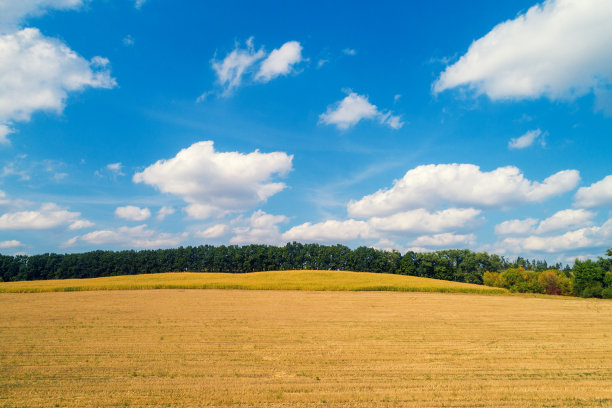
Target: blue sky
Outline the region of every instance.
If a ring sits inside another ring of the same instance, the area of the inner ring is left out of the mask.
[[[569,263],[576,257],[598,257],[612,245],[612,50],[610,46],[612,5],[605,0],[393,2],[378,4],[347,2],[313,2],[298,5],[281,2],[171,2],[163,0],[9,0],[0,3],[0,252],[7,254],[174,247],[181,245],[307,242],[421,251],[449,248],[462,248]]]

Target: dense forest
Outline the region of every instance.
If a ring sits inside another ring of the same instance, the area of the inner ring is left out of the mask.
[[[258,271],[308,269],[313,270],[343,270],[398,274],[504,287],[512,291],[612,298],[612,259],[600,258],[596,261],[576,261],[572,268],[560,264],[548,265],[546,261],[528,260],[520,257],[511,261],[495,254],[454,249],[424,253],[408,252],[403,255],[396,251],[384,251],[366,247],[360,247],[353,250],[343,245],[328,246],[315,244],[290,243],[282,247],[264,245],[179,247],[175,249],[108,251],[101,250],[75,254],[9,255],[0,255],[0,281],[62,279],[157,273],[175,271],[245,273]],[[606,254],[612,258],[612,248]]]

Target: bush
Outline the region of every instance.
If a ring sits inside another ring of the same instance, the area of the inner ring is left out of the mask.
[[[600,282],[596,282],[591,284],[585,288],[583,290],[580,294],[581,297],[586,298],[598,297],[602,297],[603,287],[601,283]]]
[[[546,270],[539,274],[538,279],[539,284],[542,289],[542,293],[545,293],[551,295],[572,295],[572,285],[571,281],[563,272],[555,270]]]
[[[612,286],[611,286],[602,290],[601,294],[602,298],[607,299],[612,299]]]
[[[488,286],[501,287],[500,282],[500,273],[486,271],[483,276],[483,284]]]

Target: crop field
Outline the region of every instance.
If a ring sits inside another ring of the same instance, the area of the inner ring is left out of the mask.
[[[241,407],[595,407],[612,406],[612,301],[569,298],[457,293],[222,290],[128,290],[0,294],[0,407],[176,406]]]
[[[59,291],[105,290],[156,289],[227,289],[272,290],[351,291],[404,291],[482,293],[505,293],[506,289],[464,283],[409,276],[360,272],[299,270],[295,271],[277,271],[236,274],[232,273],[167,273],[119,276],[98,278],[10,282],[0,283],[0,292],[36,292]]]

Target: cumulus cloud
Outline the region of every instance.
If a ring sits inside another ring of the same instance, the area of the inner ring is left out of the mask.
[[[302,61],[302,47],[298,41],[289,41],[284,44],[278,49],[274,49],[262,63],[258,72],[254,78],[262,82],[267,82],[276,77],[289,74],[293,70],[293,66]]]
[[[309,222],[296,226],[290,229],[283,234],[283,238],[287,241],[324,242],[349,241],[361,238],[375,238],[379,236],[368,223],[364,221],[350,219],[345,221],[331,220],[313,224]]]
[[[474,234],[469,234],[465,235],[448,233],[442,233],[429,236],[420,236],[411,243],[417,247],[445,247],[447,248],[459,246],[473,246],[477,238]]]
[[[261,210],[257,210],[251,216],[247,221],[247,226],[240,226],[233,229],[234,236],[230,239],[230,243],[235,244],[248,244],[252,243],[276,245],[283,243],[279,229],[278,224],[287,222],[288,218],[282,215],[276,215],[268,214]]]
[[[603,179],[592,184],[588,187],[581,187],[575,195],[574,200],[575,198],[574,206],[579,207],[584,207],[588,208],[610,206],[612,205],[612,174]]]
[[[481,212],[480,210],[469,208],[464,209],[452,208],[432,213],[422,208],[414,210],[402,212],[386,217],[374,217],[369,220],[369,224],[377,231],[411,233],[415,234],[426,233],[436,233],[472,228],[480,224],[476,218]]]
[[[156,218],[161,221],[165,219],[167,216],[175,213],[175,209],[173,207],[167,206],[162,206],[158,211]]]
[[[78,221],[81,214],[78,212],[71,212],[53,203],[44,203],[36,210],[11,212],[5,213],[0,216],[0,230],[35,230],[50,229],[58,227],[70,225]]]
[[[553,100],[557,99],[568,100],[605,87],[612,82],[612,48],[609,43],[612,33],[612,2],[605,0],[580,1],[576,0],[548,0],[536,5],[514,19],[498,24],[488,34],[472,43],[467,52],[455,63],[447,67],[434,84],[433,89],[436,93],[459,86],[467,86],[477,94],[485,94],[492,99],[548,97]]]
[[[10,139],[9,141],[8,135],[14,131],[9,127],[0,123],[0,144],[4,144],[5,145],[10,144]]]
[[[543,182],[531,181],[525,178],[518,168],[511,166],[501,167],[489,172],[482,172],[478,166],[470,164],[421,165],[408,171],[402,179],[395,180],[391,188],[380,190],[357,201],[351,201],[348,205],[349,216],[356,217],[384,216],[414,208],[429,208],[438,206],[445,202],[461,206],[499,208],[531,202],[538,202],[571,190],[576,187],[580,179],[578,170],[563,170],[548,177]]]
[[[229,232],[229,227],[224,224],[217,224],[203,230],[195,232],[195,236],[200,238],[207,239],[212,239],[221,237],[225,235]]]
[[[185,210],[191,218],[202,219],[230,212],[246,211],[263,202],[269,197],[281,191],[286,187],[284,183],[271,181],[276,176],[285,176],[292,168],[292,156],[282,152],[262,153],[257,150],[247,154],[236,152],[216,152],[211,141],[202,141],[182,150],[173,158],[156,162],[133,176],[133,182],[148,184],[157,188],[162,192],[179,196],[189,204]]]
[[[246,41],[247,48],[243,49],[237,47],[222,60],[218,61],[213,59],[212,63],[212,67],[216,74],[218,83],[224,88],[226,95],[230,93],[237,87],[241,85],[243,76],[256,62],[264,57],[265,53],[263,49],[255,50],[253,44],[253,36]]]
[[[388,235],[404,236],[453,232],[477,228],[481,223],[477,218],[480,214],[480,210],[469,208],[463,209],[451,208],[435,212],[430,212],[424,209],[419,209],[397,213],[386,217],[373,217],[367,220],[360,220],[350,219],[341,221],[337,220],[329,220],[315,224],[308,222],[294,227],[284,233],[283,238],[288,241],[294,240],[312,242],[350,241],[358,239],[365,239],[382,238],[378,245],[388,245]]]
[[[544,135],[540,129],[534,129],[536,130],[531,130],[527,132],[523,135],[517,138],[513,138],[509,141],[508,146],[511,149],[522,149],[530,146],[534,143],[536,139],[539,139],[542,146],[545,146]]]
[[[265,83],[273,79],[294,72],[294,66],[303,61],[301,44],[297,41],[288,41],[279,48],[273,50],[268,54],[264,51],[263,47],[256,50],[254,46],[254,40],[251,36],[246,42],[246,48],[241,48],[237,43],[233,51],[220,60],[213,58],[211,65],[217,76],[217,83],[223,90],[223,96],[231,95],[234,90],[243,84],[243,80],[248,83],[253,81]],[[197,102],[204,101],[211,91],[206,91],[198,98]]]
[[[96,56],[89,61],[80,56],[59,40],[43,36],[37,28],[27,28],[0,36],[0,123],[3,140],[10,131],[10,124],[16,121],[28,121],[35,111],[50,111],[58,113],[62,112],[69,92],[81,91],[86,88],[112,88],[117,85],[108,68],[108,60]]]
[[[69,225],[69,229],[71,230],[75,230],[93,227],[95,225],[92,221],[84,220],[80,219],[75,221]]]
[[[592,219],[597,215],[593,212],[580,209],[576,210],[572,209],[567,209],[559,211],[548,218],[541,221],[533,218],[529,218],[521,220],[518,219],[505,221],[495,226],[495,233],[498,235],[525,235],[530,234],[539,235],[571,229],[593,225]]]
[[[187,237],[186,233],[175,234],[158,232],[154,230],[147,229],[147,225],[143,224],[135,227],[129,227],[125,226],[115,229],[99,230],[75,237],[64,243],[64,246],[70,246],[83,242],[94,245],[117,245],[132,248],[161,248],[174,247],[180,245]]]
[[[538,223],[538,220],[533,218],[528,218],[520,220],[518,219],[512,220],[508,220],[496,225],[495,228],[495,233],[498,235],[522,235],[527,234],[533,231],[534,226]]]
[[[136,206],[124,206],[122,207],[116,207],[115,214],[119,217],[125,219],[136,221],[142,221],[148,219],[151,215],[151,211],[147,208],[140,208]]]
[[[610,219],[600,226],[587,227],[564,233],[559,235],[545,236],[532,235],[525,237],[511,237],[503,240],[499,245],[514,253],[536,252],[551,253],[574,250],[578,249],[607,247],[612,237],[612,219]]]
[[[381,111],[374,105],[369,102],[368,97],[350,91],[347,96],[342,100],[328,107],[326,112],[319,115],[319,122],[328,125],[334,125],[339,129],[345,130],[355,125],[362,120],[366,119],[375,120],[394,129],[398,129],[402,127],[403,123],[400,116],[394,115],[390,112],[385,112]]]
[[[26,0],[14,1],[6,0],[0,2],[0,32],[4,32],[16,29],[25,18],[39,16],[45,13],[47,9],[65,10],[78,8],[83,4],[83,0]]]
[[[535,231],[536,234],[542,234],[575,228],[588,226],[592,224],[592,219],[597,215],[593,212],[584,210],[585,209],[567,209],[558,212],[546,219],[540,222],[540,223]]]
[[[24,246],[20,241],[16,240],[8,240],[4,241],[0,241],[0,249],[3,249],[12,248]]]

